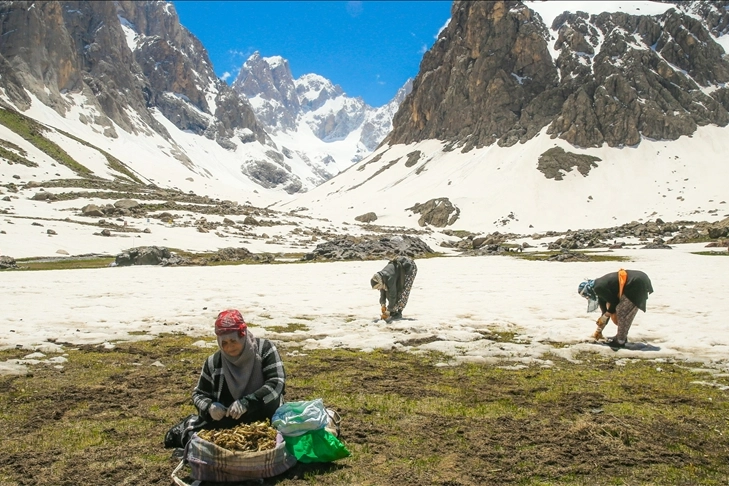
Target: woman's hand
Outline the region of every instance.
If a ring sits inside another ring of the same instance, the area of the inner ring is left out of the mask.
[[[243,404],[239,399],[230,406],[228,410],[227,415],[235,420],[239,419],[242,415],[246,413],[247,409],[247,406]]]
[[[209,406],[208,412],[213,420],[218,421],[222,419],[226,416],[227,410],[222,404],[218,402],[214,402]]]

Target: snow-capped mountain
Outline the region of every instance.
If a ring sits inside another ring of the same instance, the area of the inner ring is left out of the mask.
[[[309,208],[312,214],[324,217],[336,216],[352,222],[364,214],[377,224],[450,228],[486,231],[530,231],[609,227],[633,221],[664,220],[718,220],[729,215],[728,164],[729,136],[729,62],[726,57],[727,2],[485,2],[454,1],[452,18],[422,62],[412,90],[395,116],[391,133],[377,151],[342,174],[282,207]],[[348,208],[344,217],[339,208]]]
[[[399,105],[410,91],[412,85],[410,79],[389,103],[377,108],[370,107],[360,98],[353,98],[346,95],[340,86],[317,74],[306,74],[294,80],[287,60],[279,56],[263,57],[256,51],[243,65],[231,88],[247,97],[258,119],[266,128],[274,140],[288,140],[290,146],[292,139],[301,140],[298,146],[305,147],[309,158],[327,164],[334,160],[336,171],[332,175],[358,161],[373,151],[392,128],[392,119]]]
[[[0,99],[3,111],[16,112],[39,124],[43,135],[62,147],[83,141],[115,158],[119,163],[103,166],[99,172],[88,167],[70,171],[106,178],[111,177],[198,192],[228,199],[259,201],[262,205],[314,187],[340,171],[333,158],[342,159],[341,154],[334,150],[328,158],[308,153],[291,137],[273,141],[247,101],[216,76],[202,43],[181,25],[172,4],[164,1],[130,2],[5,2],[0,3]],[[7,125],[0,130],[12,131]]]
[[[294,80],[284,58],[250,58],[234,89],[215,77],[204,47],[180,24],[170,2],[0,2],[0,181],[8,192],[40,183],[62,185],[71,180],[95,188],[106,180],[189,192],[356,224],[364,220],[385,225],[489,231],[534,231],[615,226],[629,221],[718,219],[726,215],[729,102],[729,62],[726,57],[727,2],[550,2],[454,2],[450,22],[424,57],[417,77],[389,105],[371,110],[322,77],[310,74]],[[392,117],[392,131],[379,143]]]

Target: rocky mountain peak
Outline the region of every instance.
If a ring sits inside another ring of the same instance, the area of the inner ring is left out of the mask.
[[[279,56],[265,58],[261,56],[259,52],[255,52],[243,65],[232,86],[235,91],[247,97],[255,107],[257,116],[269,129],[293,129],[296,124],[296,118],[300,105],[291,71],[287,60]]]
[[[343,90],[339,85],[335,85],[329,80],[317,74],[309,73],[311,74],[305,74],[296,80],[296,92],[301,104],[303,111],[314,111],[322,107],[326,101],[334,99],[345,94]]]
[[[361,159],[375,149],[392,127],[392,118],[400,103],[411,88],[411,81],[402,87],[394,99],[382,107],[376,108],[370,107],[360,98],[347,96],[342,88],[319,74],[307,73],[294,80],[287,60],[279,56],[264,58],[256,51],[243,65],[232,87],[237,92],[247,97],[260,121],[264,124],[270,133],[289,132],[311,132],[318,140],[326,144],[344,141],[352,132],[360,132],[359,140],[344,152],[349,159],[340,161],[340,166],[346,166]],[[331,154],[319,157],[323,162],[332,160]],[[341,149],[336,153],[343,154]]]

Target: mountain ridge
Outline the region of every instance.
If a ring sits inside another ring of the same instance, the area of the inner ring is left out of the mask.
[[[281,56],[263,57],[257,51],[245,61],[231,86],[238,93],[246,96],[258,118],[270,133],[293,132],[312,133],[318,140],[328,143],[345,140],[352,134],[359,134],[358,139],[349,150],[350,154],[344,164],[337,164],[343,168],[360,160],[374,150],[392,128],[392,117],[406,95],[410,92],[413,80],[409,80],[398,91],[391,101],[381,107],[371,107],[358,97],[353,98],[346,95],[342,88],[319,74],[307,73],[294,80],[287,60]]]
[[[293,108],[270,119],[271,128],[258,121],[256,94],[248,100],[214,76],[203,46],[180,25],[172,5],[163,1],[103,3],[49,2],[25,11],[18,2],[0,2],[3,43],[0,49],[0,99],[45,126],[42,135],[71,154],[96,177],[109,178],[235,201],[359,225],[364,214],[371,223],[396,227],[531,231],[603,226],[655,218],[674,220],[697,215],[710,221],[723,214],[727,198],[724,186],[728,90],[724,83],[729,72],[723,48],[727,26],[726,2],[591,2],[580,5],[581,12],[546,12],[561,2],[453,2],[454,15],[422,62],[409,95],[404,89],[370,121],[335,85],[318,76],[302,76],[299,93],[283,57],[271,58],[285,89],[269,99]],[[80,174],[1,125],[0,137],[10,158],[28,161],[4,171],[22,183],[76,177]],[[352,165],[365,151],[352,155],[351,147],[362,142],[367,129],[373,136],[366,142],[376,150]],[[44,41],[36,52],[25,47],[32,32]],[[381,144],[376,141],[391,115],[394,128]],[[271,70],[271,65],[259,56],[260,68]],[[317,146],[302,151],[302,140]],[[597,5],[614,9],[589,11]]]

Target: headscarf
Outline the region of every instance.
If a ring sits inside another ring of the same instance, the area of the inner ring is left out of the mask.
[[[387,290],[387,288],[382,278],[381,274],[379,272],[375,273],[371,280],[371,286],[373,289],[382,290]]]
[[[595,311],[598,307],[598,298],[596,293],[594,290],[594,280],[589,280],[581,282],[578,286],[578,293],[584,297],[588,300],[587,313]]]
[[[242,316],[238,310],[234,309],[231,309],[220,312],[215,322],[215,334],[219,336],[231,332],[237,331],[239,336],[244,336],[246,332],[247,326]]]
[[[244,396],[254,392],[263,386],[264,382],[260,355],[257,348],[256,340],[247,327],[238,310],[228,310],[220,313],[215,323],[215,331],[222,358],[222,369],[226,384],[233,398],[237,400]],[[232,356],[225,353],[222,348],[222,339],[235,339],[244,346],[240,356]]]

